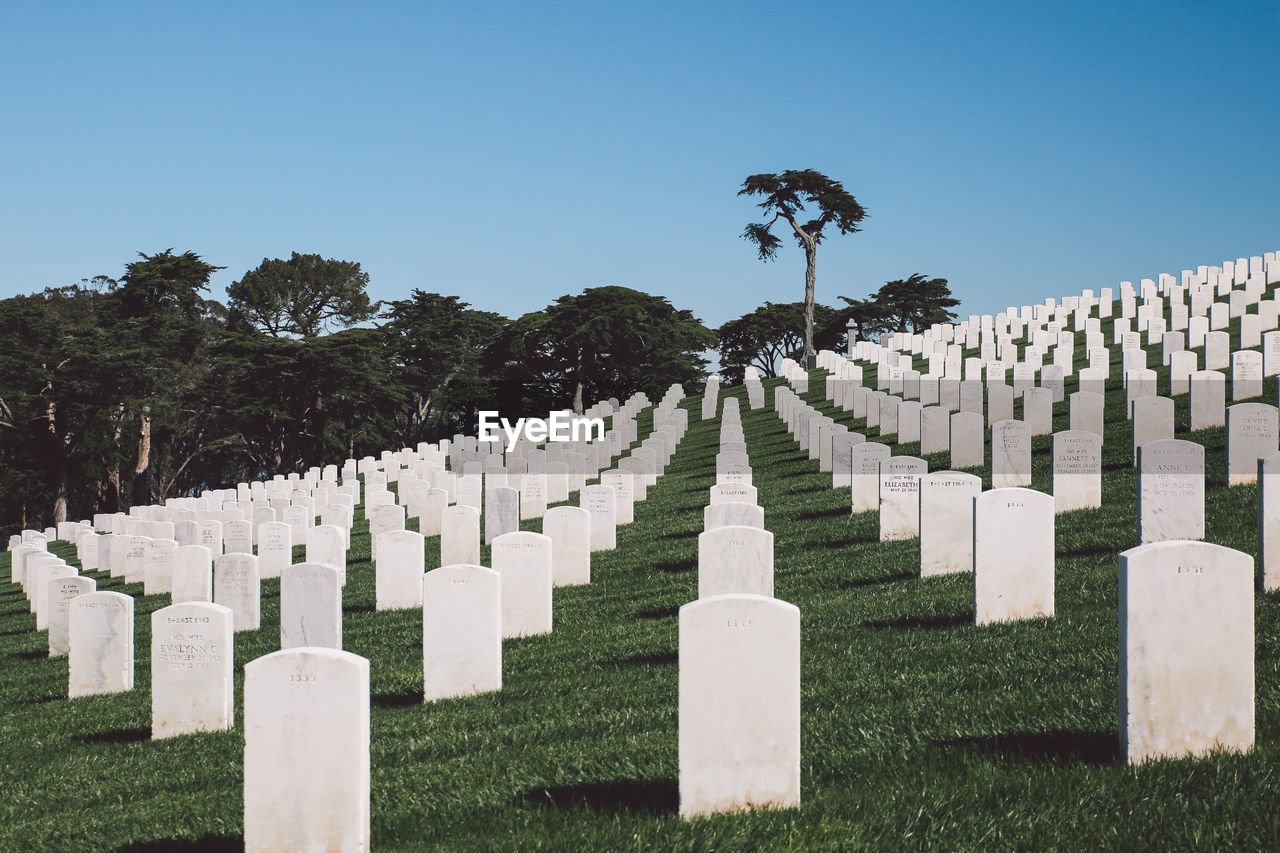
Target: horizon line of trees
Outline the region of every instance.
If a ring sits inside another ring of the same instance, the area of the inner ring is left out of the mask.
[[[472,308],[460,298],[415,289],[404,299],[375,302],[366,294],[369,278],[358,263],[295,253],[288,259],[267,259],[230,286],[226,305],[205,296],[215,267],[190,250],[178,255],[171,249],[129,262],[119,280],[103,276],[0,301],[0,461],[0,523],[11,529],[110,512],[179,496],[472,431],[480,408],[525,416],[643,391],[655,400],[673,383],[697,382],[706,376],[706,351],[719,350],[724,380],[739,383],[747,363],[773,377],[782,357],[804,355],[805,303],[767,304],[712,331],[689,311],[675,308],[667,299],[620,286],[603,286],[560,297],[543,309],[514,318]],[[866,300],[847,299],[842,309],[814,305],[821,346],[840,347],[847,327],[863,337],[889,330],[916,330],[948,318],[946,280],[916,276],[887,284]]]

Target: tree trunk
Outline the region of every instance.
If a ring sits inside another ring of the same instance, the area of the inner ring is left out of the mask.
[[[803,245],[806,257],[804,353],[807,362],[807,357],[815,354],[814,341],[814,317],[817,239],[806,232],[791,216],[785,215],[786,220]]]
[[[150,406],[143,406],[140,413],[139,422],[139,435],[132,491],[132,505],[147,505],[150,501],[149,478],[148,474],[151,445],[151,429]]]
[[[816,243],[810,239],[805,239],[806,265],[805,304],[805,356],[810,356],[816,353],[814,345],[814,317],[816,270]]]
[[[65,457],[59,461],[56,479],[56,496],[54,504],[53,519],[54,527],[67,520],[67,461]]]
[[[54,388],[52,380],[47,380],[45,390],[48,394],[45,415],[50,451],[58,456],[53,472],[56,496],[53,507],[53,518],[54,526],[67,519],[67,496],[66,487],[67,471],[66,448],[58,433],[56,412],[57,408],[54,395]]]
[[[316,390],[315,403],[314,437],[310,460],[304,460],[304,464],[309,467],[315,465],[322,465],[324,457],[324,436],[326,429],[323,390],[319,386]]]
[[[584,414],[584,402],[583,398],[584,388],[584,384],[582,380],[582,372],[584,357],[582,350],[578,350],[577,363],[575,367],[575,392],[573,404],[573,412],[578,415]]]

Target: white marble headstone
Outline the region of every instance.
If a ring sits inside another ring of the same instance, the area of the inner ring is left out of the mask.
[[[1121,553],[1119,561],[1120,662],[1120,741],[1122,754],[1131,765],[1153,759],[1203,755],[1214,750],[1250,751],[1255,739],[1253,562],[1249,555],[1211,543],[1174,540],[1143,545]]]
[[[501,576],[497,571],[475,565],[450,565],[427,572],[423,579],[423,644],[424,702],[500,690],[502,685]]]
[[[445,508],[442,514],[442,525],[440,541],[441,565],[479,565],[481,551],[480,528],[480,512],[475,506],[459,504]]]
[[[261,578],[258,557],[253,554],[223,554],[214,560],[214,602],[231,610],[234,631],[259,630],[261,621]]]
[[[1024,488],[995,488],[975,497],[974,551],[975,617],[977,625],[1054,615],[1054,501],[1052,496]]]
[[[68,619],[69,645],[69,698],[97,694],[132,690],[134,677],[134,602],[132,597],[115,591],[95,591],[76,596],[70,601]]]
[[[244,841],[246,853],[261,851],[368,851],[370,847],[370,700],[368,659],[335,649],[301,648],[282,650],[251,661],[245,666],[244,709]]]
[[[330,564],[305,562],[289,566],[281,574],[280,599],[281,649],[288,649],[311,646],[334,649],[342,649],[342,592],[338,569]]]
[[[685,818],[757,807],[786,808],[800,805],[800,610],[793,605],[773,598],[750,595],[726,595],[700,599],[681,607],[679,615],[679,686],[678,693],[679,813]]]
[[[757,526],[721,526],[708,529],[698,536],[698,598],[735,593],[768,596],[773,596],[773,534]]]
[[[501,619],[502,637],[519,637],[550,633],[553,626],[552,589],[553,585],[552,561],[553,541],[547,535],[526,531],[517,531],[500,535],[493,542],[491,556],[492,568],[501,575],[502,618]]]
[[[425,571],[425,539],[419,532],[401,529],[393,529],[381,533],[378,538],[379,559],[375,567],[375,610],[386,610],[418,608],[422,605],[422,577]]]
[[[233,722],[233,617],[230,608],[207,602],[189,602],[168,606],[152,613],[151,661],[152,739],[158,739],[195,732],[231,729]]]
[[[942,471],[923,475],[920,479],[919,505],[920,531],[920,572],[922,577],[959,572],[971,572],[973,568],[973,500],[982,490],[981,478],[977,475],[953,471]]]

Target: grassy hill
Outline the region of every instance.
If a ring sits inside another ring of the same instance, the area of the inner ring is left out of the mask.
[[[848,515],[849,489],[836,489],[790,438],[771,408],[749,412],[742,388],[743,426],[768,529],[775,534],[775,594],[802,611],[802,809],[684,821],[677,817],[677,609],[696,596],[697,537],[713,476],[720,421],[701,422],[698,397],[683,402],[694,415],[668,472],[618,535],[618,550],[593,556],[591,586],[556,589],[554,634],[504,642],[504,688],[500,693],[422,706],[420,613],[375,611],[367,525],[358,513],[344,599],[344,646],[371,660],[373,841],[376,849],[661,850],[1047,847],[1075,849],[1209,847],[1280,848],[1280,772],[1280,603],[1275,595],[1257,596],[1257,745],[1253,753],[1125,767],[1117,750],[1117,553],[1135,545],[1136,486],[1115,348],[1108,396],[1102,508],[1057,517],[1056,618],[975,628],[971,575],[919,579],[916,541],[878,543],[876,514]],[[236,635],[237,729],[150,742],[149,616],[168,596],[141,596],[141,586],[90,573],[101,586],[136,595],[136,687],[131,693],[67,700],[67,658],[50,660],[19,587],[0,583],[0,849],[238,850],[241,820],[242,664],[278,648],[279,581],[263,582],[263,630]],[[1225,486],[1222,429],[1187,435],[1187,397],[1177,403],[1178,434],[1206,445],[1208,541],[1255,553],[1255,489]],[[1049,436],[1035,438],[1034,488],[1050,491]],[[821,372],[814,372],[807,400],[857,430],[862,423],[822,400]],[[1065,403],[1058,406],[1054,429],[1068,429]],[[438,539],[428,539],[427,566],[436,565]],[[928,457],[931,471],[948,468],[943,454]],[[900,445],[894,452],[915,455],[919,445]],[[1276,404],[1274,379],[1263,401]],[[51,549],[73,557],[69,544]]]

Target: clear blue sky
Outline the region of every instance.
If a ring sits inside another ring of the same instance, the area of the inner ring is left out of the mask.
[[[748,174],[813,168],[841,181],[871,213],[858,235],[830,237],[818,252],[818,299],[830,305],[916,272],[948,277],[967,314],[1280,248],[1280,6],[1275,2],[1206,3],[492,3],[8,3],[0,7],[0,298],[104,274],[118,276],[139,251],[193,250],[219,266],[213,297],[263,259],[297,251],[361,262],[377,299],[397,299],[416,288],[459,295],[477,307],[516,316],[588,287],[613,283],[663,295],[715,326],[768,301],[796,301],[803,296],[803,257],[790,241],[774,263],[760,263],[739,234],[758,211],[735,192]]]

